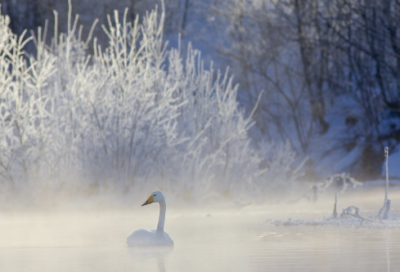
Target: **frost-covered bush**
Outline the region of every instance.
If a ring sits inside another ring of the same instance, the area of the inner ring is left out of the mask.
[[[94,40],[93,47],[89,47],[89,40],[83,41],[76,21],[68,20],[68,33],[55,34],[50,46],[45,43],[46,37],[39,28],[38,37],[33,37],[37,52],[36,56],[28,56],[22,51],[28,40],[10,33],[8,17],[0,16],[0,175],[4,189],[30,188],[34,194],[46,189],[72,193],[98,193],[107,190],[122,193],[132,193],[157,189],[167,191],[176,197],[196,202],[216,196],[239,197],[267,191],[268,186],[279,182],[290,185],[295,178],[290,168],[295,158],[288,145],[278,148],[268,144],[259,149],[251,148],[247,132],[253,123],[237,105],[237,89],[228,73],[204,69],[199,52],[189,48],[186,58],[181,57],[179,49],[168,49],[162,35],[164,14],[158,17],[156,10],[146,15],[142,25],[127,22],[127,12],[121,22],[117,13],[104,29],[109,39],[109,46],[103,50]],[[260,166],[270,152],[273,156],[268,159],[268,166]]]

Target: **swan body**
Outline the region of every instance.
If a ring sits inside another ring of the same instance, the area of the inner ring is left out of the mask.
[[[173,246],[174,243],[170,236],[164,230],[166,206],[165,198],[161,192],[156,191],[152,193],[145,203],[142,206],[157,202],[160,204],[160,211],[158,224],[156,229],[152,230],[148,230],[140,229],[135,231],[127,238],[127,242],[128,246]]]
[[[141,229],[134,231],[127,239],[127,244],[130,246],[173,246],[174,242],[166,232],[160,235],[157,234],[157,230],[156,229],[150,230]]]

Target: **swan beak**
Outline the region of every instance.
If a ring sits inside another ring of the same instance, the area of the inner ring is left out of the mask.
[[[153,196],[150,196],[144,204],[142,204],[142,206],[147,205],[153,203]]]

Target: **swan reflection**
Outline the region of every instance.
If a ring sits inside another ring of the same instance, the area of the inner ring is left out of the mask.
[[[173,247],[128,247],[127,249],[130,255],[134,257],[136,259],[143,261],[143,260],[147,260],[151,261],[153,260],[157,260],[157,264],[159,272],[166,272],[165,265],[165,259],[170,255],[173,250]]]

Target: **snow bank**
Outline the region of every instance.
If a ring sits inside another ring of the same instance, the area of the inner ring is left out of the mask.
[[[286,227],[295,226],[333,227],[354,228],[400,228],[400,212],[390,212],[390,218],[386,220],[377,220],[373,217],[367,217],[363,220],[359,218],[337,218],[329,217],[325,219],[312,221],[308,220],[293,220],[289,219],[285,221],[279,220],[271,221],[273,220],[267,220],[266,223],[271,224],[277,226],[282,226]]]

